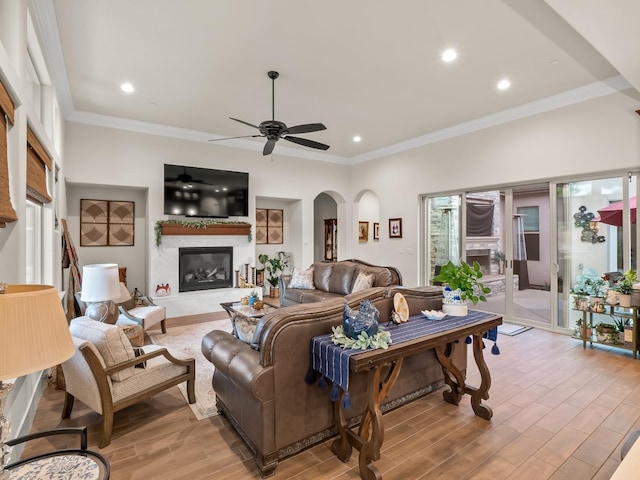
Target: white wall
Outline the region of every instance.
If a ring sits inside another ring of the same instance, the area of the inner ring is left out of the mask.
[[[127,287],[131,291],[135,288],[146,294],[155,293],[146,289],[146,254],[149,244],[146,215],[147,209],[146,190],[101,187],[89,187],[82,185],[67,185],[67,204],[68,208],[67,221],[70,234],[78,256],[80,269],[85,265],[100,263],[114,263],[127,268]],[[80,207],[81,199],[113,200],[134,202],[135,219],[134,228],[134,246],[80,246]]]
[[[408,151],[389,157],[355,165],[350,170],[350,198],[364,189],[370,189],[379,196],[380,206],[381,240],[377,263],[394,265],[401,269],[405,285],[417,285],[419,281],[418,249],[419,243],[419,199],[421,195],[429,195],[501,185],[512,185],[552,179],[574,179],[603,172],[620,171],[640,168],[640,123],[634,111],[638,109],[640,95],[632,89],[584,102]],[[388,238],[388,218],[403,217],[403,239]]]
[[[254,223],[256,204],[263,208],[283,208],[285,217],[285,244],[273,248],[293,252],[295,265],[307,265],[313,263],[313,201],[320,192],[331,190],[345,197],[348,181],[348,167],[273,155],[273,160],[257,152],[248,152],[209,143],[202,143],[68,122],[66,134],[66,176],[68,182],[91,186],[116,185],[148,189],[147,222],[148,253],[147,266],[148,289],[161,282],[153,265],[161,261],[162,249],[155,246],[153,228],[156,221],[168,218],[163,213],[163,164],[166,163],[249,172],[250,186],[249,217],[233,219]],[[255,251],[255,239],[252,244]],[[267,246],[260,246],[261,251]]]

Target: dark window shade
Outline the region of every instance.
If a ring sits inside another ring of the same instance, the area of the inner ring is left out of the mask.
[[[7,91],[0,80],[0,227],[5,227],[7,222],[12,222],[17,220],[17,216],[11,202],[9,186],[9,175],[7,151],[8,151],[7,133],[8,129],[8,123],[14,124],[14,105]]]
[[[487,205],[467,203],[467,224],[466,228],[468,237],[491,236],[493,228],[493,221],[494,205]]]
[[[527,255],[527,259],[531,261],[540,261],[540,233],[525,233],[524,235]]]
[[[51,198],[48,193],[47,186],[47,168],[52,170],[52,160],[44,149],[31,129],[28,127],[27,136],[27,197],[33,201],[40,204],[45,204],[51,202]]]

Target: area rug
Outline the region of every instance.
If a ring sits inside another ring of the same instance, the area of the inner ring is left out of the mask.
[[[512,336],[517,335],[526,331],[530,330],[532,327],[517,325],[508,323],[504,323],[498,326],[498,333],[505,335]]]
[[[231,333],[232,327],[229,319],[224,319],[167,328],[167,333],[152,333],[148,335],[153,344],[165,347],[173,355],[178,358],[194,358],[196,362],[196,379],[195,386],[196,404],[189,405],[198,421],[218,414],[216,406],[215,395],[211,383],[214,370],[213,364],[208,361],[201,352],[201,342],[203,337],[212,330],[222,330]],[[187,400],[186,384],[182,383],[178,387]]]

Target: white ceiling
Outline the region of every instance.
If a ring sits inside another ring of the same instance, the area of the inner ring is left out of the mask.
[[[538,108],[551,108],[580,92],[593,96],[629,86],[618,71],[542,0],[402,0],[394,1],[348,0],[303,1],[299,0],[108,0],[55,0],[51,2],[31,2],[64,113],[73,121],[117,126],[203,141],[220,136],[250,135],[258,132],[227,117],[236,117],[255,125],[271,117],[271,83],[266,72],[277,69],[275,117],[289,126],[322,121],[327,131],[298,135],[331,145],[326,153],[280,141],[273,154],[292,154],[345,163],[365,160],[412,147],[441,135],[477,128],[497,120]],[[261,155],[264,139],[214,143],[250,149]],[[456,48],[460,57],[451,65],[440,61],[440,54],[445,48]],[[498,92],[495,84],[503,77],[511,79],[512,89]],[[133,94],[123,94],[118,86],[127,80],[137,88]],[[358,145],[351,140],[356,133],[363,138]],[[596,83],[614,78],[606,85]]]

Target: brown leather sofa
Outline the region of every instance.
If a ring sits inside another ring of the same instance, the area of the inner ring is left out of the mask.
[[[352,259],[334,262],[315,262],[309,268],[313,267],[313,277],[314,289],[289,288],[291,275],[282,275],[279,280],[280,296],[280,306],[289,306],[304,303],[310,303],[322,301],[333,298],[341,298],[346,295],[352,293],[353,286],[359,273],[373,274],[373,282],[371,287],[382,287],[402,285],[402,279],[400,271],[394,267],[377,266],[357,259]]]
[[[400,290],[407,300],[411,316],[425,309],[441,309],[441,287],[421,287],[413,289],[398,287],[375,287],[367,290],[320,302],[302,304],[278,309],[264,316],[257,325],[253,346],[243,342],[226,332],[214,330],[202,339],[202,352],[215,366],[212,384],[217,396],[217,406],[230,422],[251,449],[262,475],[267,476],[273,473],[280,460],[336,434],[329,388],[323,389],[305,382],[309,367],[309,345],[313,337],[331,332],[331,327],[342,323],[344,302],[357,309],[361,300],[367,298],[380,310],[380,324],[388,322],[393,308],[393,295]],[[443,385],[443,373],[432,349],[405,358],[399,377],[384,403],[383,411],[397,407],[429,393]],[[351,409],[347,410],[355,425],[365,406],[365,374],[350,376]],[[466,346],[462,340],[462,348],[457,349],[453,359],[459,368],[466,369]]]

